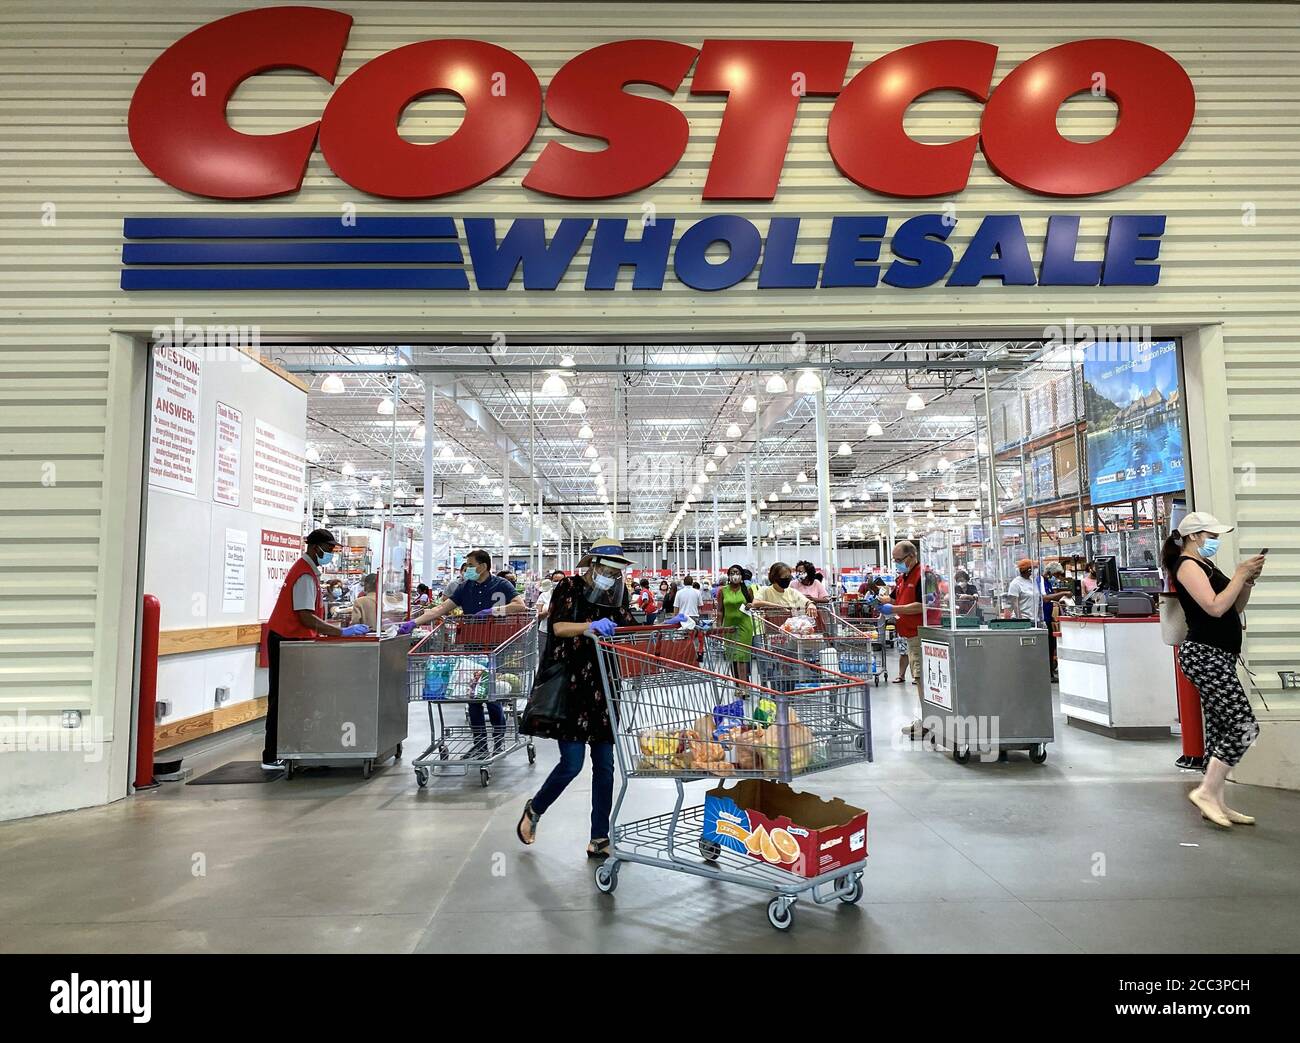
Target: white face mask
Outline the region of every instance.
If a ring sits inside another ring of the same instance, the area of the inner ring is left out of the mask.
[[[597,574],[592,580],[596,588],[602,591],[606,591],[612,588],[615,583],[615,579],[609,576]]]

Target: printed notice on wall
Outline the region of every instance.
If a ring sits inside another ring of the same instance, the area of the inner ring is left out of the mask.
[[[239,613],[244,611],[246,602],[246,562],[248,535],[244,530],[226,529],[224,547],[223,596],[223,613]]]
[[[921,641],[923,663],[922,688],[924,700],[949,710],[954,710],[951,687],[950,650],[946,644],[935,642]]]
[[[261,534],[261,561],[259,603],[259,620],[269,619],[290,568],[302,553],[302,537],[296,534],[262,529]]]
[[[301,522],[305,503],[305,442],[261,419],[255,419],[255,437],[253,463],[252,510],[258,513],[271,515]]]
[[[155,347],[153,355],[153,381],[149,449],[149,485],[197,498],[197,473],[199,439],[198,416],[200,406],[201,358],[176,347],[161,345]]]
[[[215,433],[214,502],[237,507],[240,502],[240,485],[242,430],[242,412],[218,400],[216,404]]]

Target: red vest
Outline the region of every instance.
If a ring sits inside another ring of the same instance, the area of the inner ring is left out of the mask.
[[[319,582],[312,568],[304,557],[300,557],[291,567],[287,575],[267,624],[267,629],[283,638],[298,639],[309,639],[318,636],[316,631],[301,624],[293,605],[293,589],[298,579],[305,575],[310,576],[315,586],[315,614],[324,619],[324,609]]]

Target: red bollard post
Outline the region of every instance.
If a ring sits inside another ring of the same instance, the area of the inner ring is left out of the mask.
[[[140,672],[140,692],[138,712],[136,765],[134,787],[138,790],[158,786],[153,774],[155,732],[155,715],[160,619],[160,603],[156,596],[145,595],[143,601]]]
[[[1174,649],[1174,661],[1183,755],[1188,758],[1200,758],[1204,756],[1204,737],[1201,704],[1198,690],[1183,673],[1178,658],[1177,649]]]

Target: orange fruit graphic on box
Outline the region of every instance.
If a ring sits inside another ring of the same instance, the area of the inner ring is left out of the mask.
[[[764,829],[760,842],[760,853],[762,858],[769,863],[780,863],[782,860],[781,855],[771,838],[770,834]]]
[[[763,841],[767,839],[767,832],[764,826],[760,824],[757,829],[752,832],[745,838],[744,842],[746,850],[752,854],[760,854]]]
[[[782,862],[786,864],[792,864],[797,861],[800,855],[800,851],[798,843],[794,836],[786,830],[778,827],[771,832],[770,837],[772,843],[779,854]]]

